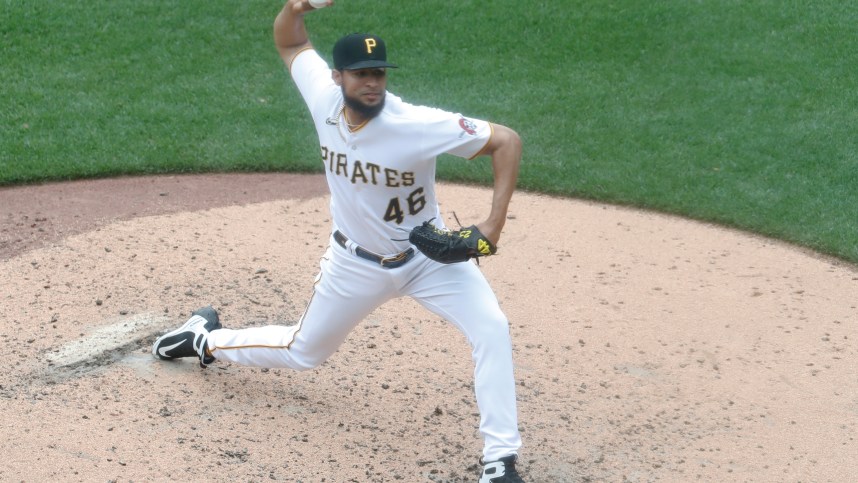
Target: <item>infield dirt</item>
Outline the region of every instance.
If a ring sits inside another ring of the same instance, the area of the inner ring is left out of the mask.
[[[293,482],[476,481],[480,448],[469,347],[455,329],[406,298],[387,304],[369,316],[329,361],[309,373],[253,369],[218,363],[203,371],[190,359],[168,364],[150,357],[151,343],[158,334],[183,322],[193,309],[212,303],[226,327],[297,322],[309,296],[330,229],[324,178],[316,175],[255,174],[127,178],[0,189],[0,354],[7,365],[0,377],[1,481],[289,481]],[[499,254],[481,264],[511,321],[522,435],[521,467],[529,482],[608,481],[853,481],[858,471],[858,355],[855,344],[858,321],[858,268],[772,240],[660,214],[519,192],[514,197]],[[441,183],[438,194],[447,219],[476,220],[488,210],[489,190]]]

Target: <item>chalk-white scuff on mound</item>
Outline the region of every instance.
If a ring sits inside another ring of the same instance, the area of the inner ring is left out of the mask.
[[[150,312],[128,316],[106,325],[101,325],[89,335],[65,344],[56,350],[49,353],[47,357],[52,365],[59,366],[70,366],[95,360],[112,351],[117,351],[128,345],[132,341],[154,333],[158,327],[163,327],[169,319],[162,314],[155,314]]]

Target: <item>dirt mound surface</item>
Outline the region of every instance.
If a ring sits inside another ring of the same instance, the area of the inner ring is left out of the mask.
[[[323,177],[261,174],[128,178],[0,189],[0,352],[8,365],[0,376],[2,480],[115,481],[475,481],[481,447],[468,346],[457,330],[406,298],[389,303],[369,316],[329,361],[308,373],[245,368],[221,363],[202,371],[193,360],[168,363],[152,359],[149,348],[156,335],[183,322],[193,309],[212,303],[228,328],[297,321],[307,300],[331,228]],[[770,240],[678,218],[584,202],[520,193],[514,198],[499,255],[481,263],[512,323],[522,437],[521,469],[531,482],[604,481],[852,481],[857,473],[858,380],[855,376],[858,276],[857,268]],[[444,184],[438,190],[444,216],[476,221],[490,204],[489,190]]]

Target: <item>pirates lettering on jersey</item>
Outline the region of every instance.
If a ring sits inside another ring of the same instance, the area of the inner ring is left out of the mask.
[[[358,160],[351,162],[346,154],[336,152],[323,145],[321,151],[322,160],[330,173],[348,180],[353,184],[359,183],[384,186],[389,188],[410,187],[415,186],[415,173],[411,171],[400,171],[395,169],[383,167],[375,163]],[[384,212],[378,215],[385,221],[401,224],[406,220],[406,216],[415,216],[427,206],[425,192],[423,187],[416,187],[405,196],[399,192],[388,201]]]
[[[350,162],[346,154],[336,152],[323,145],[321,151],[322,159],[330,172],[338,176],[342,176],[354,184],[359,183],[377,185],[381,183],[385,186],[393,188],[402,186],[407,187],[414,185],[415,179],[414,171],[401,171],[390,168],[385,168],[375,163],[357,160]]]

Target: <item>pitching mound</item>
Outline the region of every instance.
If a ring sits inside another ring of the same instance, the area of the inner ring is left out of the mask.
[[[218,363],[202,371],[193,360],[164,363],[151,358],[150,347],[156,335],[183,322],[193,309],[212,303],[228,328],[296,322],[306,304],[330,228],[323,177],[269,174],[135,178],[0,189],[0,353],[7,366],[0,377],[1,481],[302,481],[307,482],[474,481],[481,447],[468,346],[455,329],[406,298],[389,303],[369,316],[330,360],[309,373],[253,369]],[[511,321],[523,446],[521,469],[531,482],[602,481],[851,481],[857,473],[858,380],[855,376],[858,278],[857,268],[780,243],[679,218],[518,192],[513,200],[499,255],[481,263]],[[486,189],[441,184],[442,210],[452,225],[452,211],[465,223],[484,216],[491,197]]]

